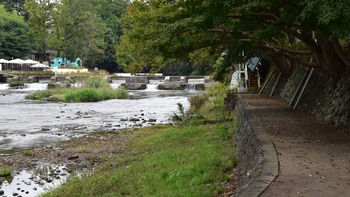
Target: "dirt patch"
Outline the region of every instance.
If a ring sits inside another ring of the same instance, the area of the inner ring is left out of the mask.
[[[41,163],[58,164],[64,164],[70,166],[72,170],[86,168],[92,168],[104,162],[108,162],[108,158],[123,153],[125,150],[127,142],[131,134],[127,132],[123,132],[121,133],[97,133],[68,141],[61,144],[57,147],[44,147],[25,150],[9,154],[0,154],[0,166],[5,167],[9,167],[14,170],[18,170],[32,168]]]

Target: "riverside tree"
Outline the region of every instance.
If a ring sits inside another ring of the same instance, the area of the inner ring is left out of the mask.
[[[44,54],[44,61],[47,61],[48,59],[45,52],[48,48],[48,41],[50,37],[50,31],[52,27],[53,22],[54,22],[51,14],[53,11],[56,5],[56,3],[51,0],[28,0],[25,4],[24,6],[28,13],[29,17],[27,22],[31,28],[30,29],[35,39],[36,43],[36,49]]]
[[[115,71],[117,67],[115,54],[116,46],[119,41],[119,36],[123,33],[119,23],[119,19],[124,11],[128,1],[124,0],[94,0],[96,1],[85,0],[27,0],[25,7],[29,15],[28,22],[35,37],[36,41],[36,50],[43,51],[46,49],[53,49],[57,51],[57,56],[73,59],[79,57],[84,60],[84,64],[91,68],[98,67],[111,71]]]
[[[17,14],[16,11],[11,12],[7,12],[3,5],[0,5],[0,57],[5,59],[18,58],[24,58],[31,54],[32,46],[32,42],[31,37],[29,33],[29,27],[24,21],[23,17]]]
[[[166,1],[162,0],[146,1],[139,0],[131,3],[128,8],[128,14],[122,17],[126,30],[117,52],[122,64],[140,65],[158,58],[164,58],[184,56],[196,50],[205,48],[213,53],[219,53],[226,52],[224,64],[226,68],[233,62],[242,61],[242,59],[257,55],[269,60],[271,64],[283,72],[290,72],[295,64],[311,67],[320,67],[330,76],[338,80],[350,67],[350,58],[349,31],[350,9],[350,5],[347,0],[340,0],[336,2],[331,2],[324,0],[289,0],[285,1],[274,0],[188,0]],[[243,50],[247,54],[244,58],[240,55]]]

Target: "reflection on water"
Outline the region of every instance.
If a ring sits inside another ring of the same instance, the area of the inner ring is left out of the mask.
[[[5,193],[1,196],[13,196],[32,197],[40,195],[42,193],[58,186],[66,181],[70,174],[66,166],[64,165],[58,165],[60,166],[52,165],[45,164],[38,167],[33,170],[24,170],[17,172],[15,172],[13,176],[7,177],[3,180],[0,180],[0,189]]]

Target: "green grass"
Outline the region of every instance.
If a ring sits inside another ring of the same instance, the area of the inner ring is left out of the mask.
[[[0,168],[0,177],[5,177],[11,175],[12,170],[9,168]]]
[[[81,178],[74,178],[60,187],[43,196],[158,196],[215,196],[224,191],[220,184],[228,179],[225,172],[235,166],[236,160],[233,138],[235,128],[226,126],[226,124],[208,125],[200,125],[188,124],[175,127],[159,126],[146,128],[133,132],[128,149],[122,156],[115,157],[107,162],[115,162],[119,164],[117,168],[106,165],[96,169],[94,175]]]
[[[96,76],[88,78],[84,83],[83,87],[77,88],[61,88],[44,90],[35,92],[26,96],[26,99],[37,100],[41,100],[46,99],[50,101],[75,102],[95,102],[112,99],[125,99],[129,97],[128,91],[123,87],[117,89],[113,89],[107,82],[100,77]]]

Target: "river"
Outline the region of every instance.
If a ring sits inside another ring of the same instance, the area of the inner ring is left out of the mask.
[[[117,130],[137,127],[141,127],[153,124],[167,123],[171,117],[177,110],[177,103],[181,103],[187,109],[189,104],[187,99],[189,95],[197,93],[193,90],[177,91],[171,91],[157,90],[156,88],[158,81],[151,81],[146,90],[130,91],[131,98],[120,100],[116,99],[92,103],[56,103],[40,101],[34,101],[25,99],[25,95],[34,91],[46,89],[48,83],[41,83],[27,84],[21,89],[10,89],[7,84],[0,84],[0,150],[24,149],[38,146],[53,145],[58,142],[89,133],[95,131],[119,131]],[[116,88],[120,85],[115,83],[111,86]],[[129,121],[132,117],[133,121]]]

